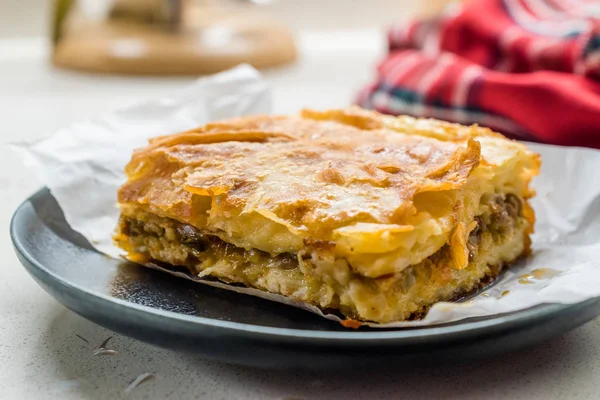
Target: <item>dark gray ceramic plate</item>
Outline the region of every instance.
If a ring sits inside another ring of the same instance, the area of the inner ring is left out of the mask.
[[[86,318],[115,331],[160,346],[197,353],[205,357],[249,365],[272,367],[336,368],[343,367],[397,366],[461,361],[524,347],[577,327],[600,314],[600,301],[596,299],[573,305],[545,305],[515,313],[433,327],[397,330],[346,330],[336,323],[295,308],[194,283],[162,273],[112,259],[95,251],[85,239],[68,226],[58,205],[47,189],[42,189],[22,204],[14,214],[11,226],[11,236],[19,259],[38,283],[61,303]]]

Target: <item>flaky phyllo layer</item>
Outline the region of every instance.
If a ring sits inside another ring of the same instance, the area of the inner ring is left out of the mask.
[[[526,201],[534,194],[529,188],[530,179],[539,171],[539,158],[521,145],[487,129],[405,117],[390,117],[354,108],[326,112],[304,111],[300,116],[288,117],[253,116],[212,124],[188,132],[152,139],[148,147],[136,151],[126,169],[128,181],[118,192],[122,215],[115,241],[127,251],[131,260],[144,264],[159,262],[186,267],[193,273],[280,294],[329,309],[337,309],[353,319],[387,322],[409,318],[425,311],[434,302],[453,298],[477,287],[486,277],[495,277],[499,271],[528,250],[535,215]]]

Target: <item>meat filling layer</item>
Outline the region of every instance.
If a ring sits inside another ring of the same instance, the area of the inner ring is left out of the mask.
[[[516,195],[494,195],[488,202],[487,212],[475,218],[477,225],[470,233],[467,243],[469,262],[465,268],[457,269],[453,263],[450,248],[446,245],[421,263],[411,266],[400,273],[376,278],[368,278],[354,272],[346,260],[335,258],[332,254],[290,253],[274,255],[258,250],[235,247],[215,236],[174,220],[145,213],[131,217],[121,216],[117,240],[138,263],[158,262],[185,267],[192,273],[216,278],[226,282],[237,283],[290,297],[325,308],[336,308],[349,317],[382,322],[405,319],[422,313],[434,302],[450,299],[476,288],[484,278],[495,278],[505,265],[515,260],[523,251],[528,222],[523,216],[523,202]]]

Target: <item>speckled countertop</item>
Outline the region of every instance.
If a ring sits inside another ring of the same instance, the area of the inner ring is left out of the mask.
[[[0,146],[1,223],[0,248],[5,256],[0,268],[0,398],[75,399],[146,398],[257,399],[366,399],[379,398],[542,399],[588,399],[600,397],[600,319],[531,349],[470,364],[439,367],[372,372],[356,365],[352,373],[319,373],[260,370],[227,365],[154,347],[110,332],[70,312],[44,292],[27,274],[14,255],[8,233],[10,216],[19,203],[41,185],[31,172],[22,168],[18,158],[5,146]],[[45,136],[57,128],[131,102],[164,93],[187,84],[187,79],[163,80],[93,77],[53,70],[45,62],[45,45],[37,39],[0,40],[0,114],[2,143]],[[374,61],[384,47],[375,31],[338,35],[302,34],[303,57],[296,66],[268,73],[266,78],[274,84],[275,112],[292,112],[304,105],[319,108],[346,105],[360,83],[368,80]],[[93,357],[92,348],[111,336],[110,347],[120,352],[117,356]],[[126,392],[131,381],[145,372],[155,377]]]

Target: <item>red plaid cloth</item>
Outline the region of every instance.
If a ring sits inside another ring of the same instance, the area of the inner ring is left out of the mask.
[[[538,0],[474,0],[459,6],[451,5],[437,18],[395,26],[389,32],[390,55],[378,66],[378,79],[359,94],[357,104],[389,114],[406,114],[443,119],[466,124],[475,123],[492,128],[514,138],[557,144],[600,148],[600,27],[600,1]]]

